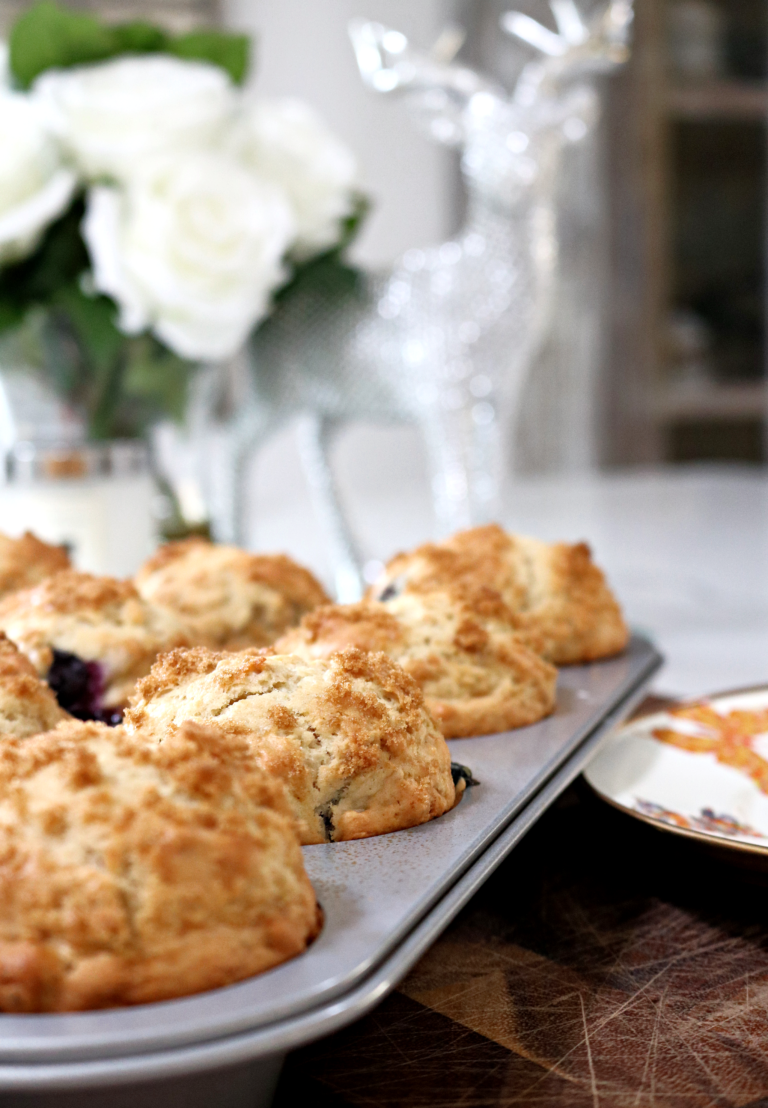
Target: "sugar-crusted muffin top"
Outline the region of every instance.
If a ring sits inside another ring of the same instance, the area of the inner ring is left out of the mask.
[[[276,650],[288,654],[287,644],[318,644],[314,657],[324,656],[348,646],[388,652],[421,642],[425,645],[438,642],[448,644],[454,649],[476,653],[488,642],[489,628],[514,635],[517,619],[497,591],[484,586],[468,587],[461,584],[453,589],[438,588],[421,592],[417,589],[400,592],[385,603],[368,598],[358,603],[324,605],[305,615],[299,626],[286,633],[275,645]]]
[[[228,734],[246,738],[258,763],[284,779],[306,843],[355,838],[409,827],[440,815],[456,802],[447,745],[424,705],[421,691],[408,675],[383,654],[367,654],[355,649],[343,651],[328,660],[308,660],[256,650],[230,653],[198,648],[166,653],[140,683],[125,715],[126,726],[161,742],[187,719],[214,722]]]
[[[192,724],[177,729],[159,745],[102,724],[70,722],[47,734],[0,742],[0,1011],[15,1012],[78,1010],[161,1000],[227,984],[270,967],[300,952],[318,930],[317,904],[303,867],[295,825],[281,784],[257,767],[244,740]]]
[[[60,708],[53,693],[47,684],[39,678],[31,663],[4,634],[0,633],[0,739],[10,735],[22,738],[53,729],[61,722],[70,718],[67,712]]]
[[[615,654],[626,645],[628,634],[619,606],[599,568],[594,564],[587,544],[547,543],[525,536],[511,535],[495,524],[463,531],[440,543],[425,544],[408,553],[399,554],[389,562],[380,580],[370,589],[369,596],[387,603],[403,592],[457,591],[485,585],[498,592],[513,614],[518,629],[530,645],[556,664],[583,662]]]
[[[298,626],[290,630],[275,643],[277,653],[294,654],[304,658],[326,658],[337,652],[351,647],[370,652],[383,652],[394,657],[405,650],[408,637],[408,628],[395,614],[379,603],[362,601],[357,603],[323,605],[304,616]]]
[[[0,533],[0,598],[20,589],[31,587],[53,574],[70,567],[69,555],[64,547],[45,543],[28,531],[16,539]]]
[[[103,671],[103,697],[105,705],[122,705],[139,677],[147,673],[159,652],[188,642],[188,633],[180,621],[171,614],[145,601],[130,582],[67,570],[51,576],[34,588],[17,592],[0,601],[0,628],[29,658],[40,676],[48,674],[56,650],[99,664]]]
[[[254,554],[235,547],[209,543],[200,539],[190,539],[164,545],[145,564],[136,576],[136,584],[141,596],[179,616],[190,630],[195,644],[227,649],[267,645],[305,613],[328,599],[322,587],[310,572],[285,555]]]
[[[497,592],[487,588],[469,589],[463,586],[454,591],[403,592],[385,604],[369,600],[355,604],[324,606],[305,616],[300,625],[279,639],[274,649],[308,658],[326,657],[347,646],[384,651],[406,671],[422,689],[427,705],[447,737],[463,737],[505,730],[537,721],[554,709],[557,670],[528,648],[516,632],[513,616]]]

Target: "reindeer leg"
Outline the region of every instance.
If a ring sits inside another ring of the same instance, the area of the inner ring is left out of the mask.
[[[217,541],[243,546],[247,544],[247,487],[248,465],[251,457],[280,425],[285,415],[264,399],[256,400],[250,380],[250,368],[242,356],[222,367],[214,366],[199,373],[194,385],[187,414],[188,437],[196,446],[198,478],[209,513],[213,535]]]
[[[214,483],[219,486],[213,488],[211,498],[214,537],[219,541],[243,547],[247,544],[246,525],[246,482],[248,463],[256,444],[251,428],[237,427],[229,432],[228,441],[222,443],[216,474],[220,479]]]
[[[439,535],[446,536],[462,529],[500,520],[502,506],[501,497],[505,464],[505,439],[500,415],[491,404],[486,403],[480,410],[481,422],[475,420],[472,403],[457,410],[426,412],[418,420],[425,443],[430,471],[434,510]]]
[[[298,431],[299,449],[303,467],[310,489],[316,513],[329,545],[333,564],[337,598],[339,602],[346,603],[361,599],[363,584],[358,550],[338,495],[335,479],[329,460],[328,452],[336,427],[334,421],[315,413],[301,416]]]
[[[208,480],[214,537],[219,541],[245,547],[248,541],[247,527],[248,475],[249,464],[253,456],[279,428],[284,421],[284,415],[265,404],[259,407],[251,406],[243,410],[236,420],[213,435],[213,454],[204,459],[209,469]]]

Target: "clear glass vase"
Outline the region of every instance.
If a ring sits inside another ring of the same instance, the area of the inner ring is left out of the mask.
[[[158,533],[187,531],[173,486],[161,475],[144,434],[160,410],[149,392],[142,396],[137,386],[140,346],[117,350],[113,366],[103,365],[101,374],[75,339],[66,321],[53,311],[34,308],[19,325],[0,334],[0,528],[11,536],[29,529],[44,540],[69,546],[76,567],[92,572],[122,576],[132,574],[157,545]],[[133,438],[107,432],[124,427]],[[162,373],[163,365],[151,364]]]

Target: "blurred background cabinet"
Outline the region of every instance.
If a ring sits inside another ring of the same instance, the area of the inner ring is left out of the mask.
[[[766,154],[768,103],[766,72],[768,5],[761,0],[638,0],[634,56],[628,69],[618,77],[610,100],[613,264],[617,294],[614,300],[607,461],[765,460],[766,418],[765,348]]]

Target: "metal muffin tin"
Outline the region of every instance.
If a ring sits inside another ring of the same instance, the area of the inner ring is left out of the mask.
[[[203,1108],[251,1108],[269,1104],[285,1051],[346,1025],[370,1009],[392,989],[542,813],[589,761],[602,737],[633,708],[662,659],[648,642],[636,635],[623,655],[613,660],[561,670],[556,713],[539,724],[513,732],[448,743],[454,759],[470,766],[480,786],[469,788],[457,808],[432,823],[363,841],[305,847],[306,868],[326,915],[323,932],[307,952],[276,969],[233,986],[170,1002],[97,1012],[54,1015],[0,1016],[0,1104],[5,1108],[128,1108]]]

